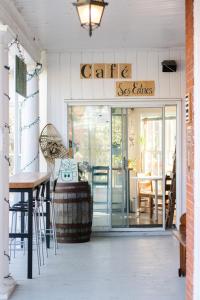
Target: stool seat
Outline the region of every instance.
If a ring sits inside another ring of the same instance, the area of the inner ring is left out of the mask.
[[[8,209],[10,210],[8,211],[15,212],[27,212],[28,210],[28,203],[23,202],[20,202],[16,203]]]

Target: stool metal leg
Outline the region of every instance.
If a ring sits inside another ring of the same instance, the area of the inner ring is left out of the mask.
[[[17,213],[12,211],[11,226],[11,233],[13,233],[14,218],[14,215]],[[10,250],[9,255],[10,253],[10,257],[11,259],[12,249],[12,245],[15,240],[15,238],[11,238],[10,245]]]
[[[54,242],[54,252],[56,256],[57,253],[58,246],[57,239],[56,230],[55,215],[54,197],[54,195],[52,195],[51,205],[51,209],[52,225],[52,230]]]
[[[54,195],[52,195],[52,199],[48,199],[50,208],[50,215],[51,223],[50,228],[46,229],[45,231],[46,241],[46,245],[49,238],[52,238],[54,243],[54,251],[55,255],[57,254],[57,250],[58,248],[56,232],[55,215],[54,197]],[[43,204],[45,199],[44,194],[44,189],[46,188],[44,185],[43,194],[42,192],[43,200]],[[48,256],[48,248],[47,250],[47,258]],[[47,211],[46,213],[48,213]],[[47,223],[46,226],[47,227]],[[47,193],[47,190],[46,191]],[[42,209],[43,211],[43,208]]]
[[[35,212],[33,213],[34,219],[35,234],[36,238],[36,246],[37,256],[38,268],[38,272],[40,276],[40,267],[41,263],[40,252],[39,246],[38,235],[38,227],[36,214]]]
[[[41,246],[42,255],[42,259],[43,265],[45,264],[44,261],[44,251],[42,237],[42,223],[41,216],[41,212],[40,207],[41,209],[41,204],[40,202],[38,210],[39,226],[39,243]]]
[[[17,231],[17,216],[18,218],[17,213],[16,211],[15,215],[15,219],[14,230],[15,234]],[[17,240],[15,237],[14,242],[14,259],[16,256],[16,243],[17,245],[16,240]]]
[[[46,237],[46,225],[45,220],[44,205],[44,198],[42,195],[41,200],[41,202],[40,206],[41,206],[42,222],[43,228],[42,233],[43,231],[43,236]],[[46,244],[46,248],[45,246],[46,250],[46,255],[48,258],[48,253],[47,242]],[[45,241],[46,243],[46,239],[44,239]]]

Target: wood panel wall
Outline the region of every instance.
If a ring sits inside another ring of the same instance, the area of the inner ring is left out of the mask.
[[[155,99],[168,98],[166,99],[184,98],[185,94],[185,50],[182,48],[175,48],[173,49],[141,49],[133,50],[129,49],[117,50],[105,50],[72,51],[64,53],[48,53],[48,121],[52,122],[61,132],[64,135],[66,135],[66,126],[64,123],[66,119],[66,107],[64,103],[64,99],[71,99],[78,100],[82,99],[84,101],[95,99],[111,99],[115,98],[115,80],[111,79],[80,79],[80,63],[132,63],[132,80],[155,80]],[[176,73],[163,73],[161,64],[162,60],[172,59],[177,60],[178,68]],[[152,101],[149,97],[147,101]]]

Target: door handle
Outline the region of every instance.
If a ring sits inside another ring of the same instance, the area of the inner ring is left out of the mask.
[[[125,156],[124,158],[123,156],[123,169],[126,170],[128,169],[128,161]]]

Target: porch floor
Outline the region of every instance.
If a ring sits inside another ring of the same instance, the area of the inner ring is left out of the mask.
[[[127,237],[93,237],[91,242],[83,244],[73,244],[59,245],[58,255],[56,257],[52,252],[46,261],[46,265],[41,269],[41,276],[37,275],[36,258],[34,262],[34,272],[35,278],[32,280],[26,280],[26,257],[17,252],[16,258],[11,260],[11,271],[13,276],[19,284],[15,292],[11,298],[13,300],[67,300],[158,300],[185,300],[185,278],[178,278],[179,253],[178,242],[171,236],[129,236]]]

